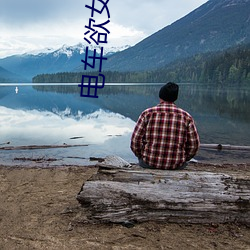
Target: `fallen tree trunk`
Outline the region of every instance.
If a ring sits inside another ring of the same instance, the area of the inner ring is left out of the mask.
[[[14,146],[0,147],[0,150],[27,150],[42,149],[59,148],[63,148],[76,147],[89,146],[86,144],[74,145],[64,144],[62,145],[35,145],[19,146]]]
[[[99,222],[108,223],[114,223],[156,221],[180,223],[224,223],[235,222],[250,225],[250,178],[236,175],[198,171],[164,171],[156,170],[110,169],[99,167],[98,172],[82,186],[81,190],[77,196],[77,200],[81,203],[86,215],[86,221],[95,223]]]
[[[244,151],[246,150],[250,151],[250,146],[242,146],[226,144],[200,144],[200,148],[210,149],[223,150],[240,150]]]

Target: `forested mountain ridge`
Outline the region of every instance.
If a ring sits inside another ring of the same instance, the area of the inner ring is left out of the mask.
[[[11,72],[0,66],[0,83],[5,83],[18,82],[20,79],[25,80],[26,80],[26,79],[15,74]]]
[[[191,57],[184,59],[180,59],[165,66],[159,69],[148,71],[132,72],[104,71],[106,82],[113,83],[157,83],[169,81],[182,82],[189,82],[227,84],[250,84],[250,42],[249,44],[233,47],[221,52],[210,52],[202,54],[197,54]],[[83,72],[75,73],[70,73],[44,74],[33,77],[33,83],[54,82],[60,82],[64,83],[69,82],[81,82],[82,74],[87,74],[91,75],[96,74],[93,72]],[[96,75],[98,75],[97,71]]]
[[[10,72],[9,72],[2,67],[0,67],[0,82],[8,82],[8,79],[10,75]]]
[[[178,59],[186,58],[198,53],[202,53],[214,51],[223,50],[236,45],[250,42],[250,17],[249,13],[250,7],[250,0],[210,0],[189,14],[145,39],[131,48],[125,50],[115,54],[105,61],[103,66],[104,70],[119,71],[138,71],[155,69],[164,66],[169,63]],[[78,71],[82,71],[82,68],[78,68]]]
[[[168,78],[173,80],[177,82],[193,82],[206,83],[229,84],[250,84],[250,43],[248,44],[234,47],[228,49],[224,51],[216,52],[210,52],[202,54],[198,54],[189,58],[179,60],[174,63],[172,63],[167,66],[153,72],[154,81],[161,80]]]

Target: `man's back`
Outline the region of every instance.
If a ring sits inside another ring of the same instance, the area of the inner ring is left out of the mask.
[[[159,105],[145,110],[140,116],[138,120],[131,139],[131,148],[136,156],[152,168],[169,169],[174,169],[182,165],[196,154],[199,146],[199,137],[192,116],[185,111],[179,108],[172,102],[161,101]]]

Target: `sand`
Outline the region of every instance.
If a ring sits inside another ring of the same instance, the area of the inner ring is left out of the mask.
[[[246,226],[234,224],[206,225],[191,225],[160,223],[150,222],[138,224],[131,228],[125,227],[119,224],[90,225],[81,221],[83,211],[76,199],[76,196],[84,182],[96,171],[96,167],[53,167],[49,168],[33,167],[8,167],[0,166],[0,173],[0,250],[25,249],[85,249],[151,249],[183,249],[187,250],[200,249],[245,249],[250,249],[250,229]],[[196,165],[192,169],[206,169],[210,171],[226,172],[235,171],[250,175],[250,165],[232,165],[228,164],[220,166],[203,166]]]

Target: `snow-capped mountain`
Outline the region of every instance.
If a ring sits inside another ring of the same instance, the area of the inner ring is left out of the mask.
[[[55,50],[56,49],[50,48],[45,48],[41,50],[37,50],[31,51],[28,53],[26,53],[19,56],[43,56],[46,54],[50,54],[52,53],[54,57],[59,57],[57,56],[66,55],[69,59],[74,53],[78,52],[80,54],[85,54],[85,50],[87,46],[88,46],[90,51],[94,51],[95,48],[97,52],[100,53],[101,48],[100,46],[88,45],[82,43],[79,43],[73,46],[70,46],[66,44],[65,44],[61,47]],[[126,49],[130,47],[132,47],[128,45],[124,45],[126,46],[119,46],[103,47],[103,50],[105,56],[110,55],[115,53]]]
[[[102,46],[98,46],[88,45],[82,43],[78,43],[77,45],[73,46],[64,45],[60,48],[52,53],[56,57],[65,54],[69,59],[74,53],[78,52],[80,54],[85,54],[85,50],[87,46],[88,46],[90,51],[94,51],[95,48],[97,53],[100,53],[101,47]],[[105,56],[110,55],[115,53],[126,49],[130,47],[129,45],[124,45],[126,46],[118,47],[113,47],[115,46],[109,47],[103,47],[103,50]]]
[[[43,51],[34,51],[30,53],[26,53],[21,55],[16,55],[0,59],[0,66],[7,70],[15,73],[29,79],[31,81],[32,77],[36,76],[37,74],[41,74],[63,72],[69,72],[73,71],[81,65],[81,60],[84,59],[84,56],[87,46],[89,47],[89,53],[92,54],[95,48],[97,53],[99,53],[101,48],[98,46],[90,46],[82,43],[78,43],[77,45],[72,46],[64,45],[60,48],[55,50],[47,48]],[[104,47],[104,55],[107,57],[119,51],[122,51],[130,46],[124,46],[122,47]]]

